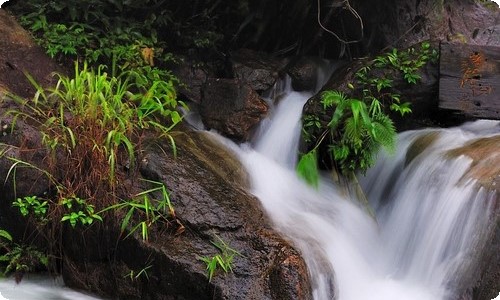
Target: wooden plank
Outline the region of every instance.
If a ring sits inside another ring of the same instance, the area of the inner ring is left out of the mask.
[[[466,115],[479,118],[492,119],[500,119],[500,47],[442,43],[440,48],[440,69],[439,92],[439,108],[453,110]]]

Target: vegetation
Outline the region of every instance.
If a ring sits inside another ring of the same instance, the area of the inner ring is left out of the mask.
[[[39,43],[46,48],[49,55],[55,58],[63,60],[67,58],[87,61],[95,66],[99,64],[108,64],[113,61],[121,68],[127,69],[134,68],[145,63],[151,66],[156,65],[163,66],[173,58],[167,50],[170,44],[179,49],[193,50],[199,54],[215,53],[220,45],[223,35],[215,29],[215,8],[222,4],[215,1],[209,1],[201,5],[189,6],[189,11],[181,0],[167,2],[159,0],[134,1],[100,0],[72,1],[57,0],[53,1],[34,0],[32,1],[18,1],[10,7],[20,18],[22,25],[31,30]]]
[[[318,182],[318,175],[317,158],[318,148],[326,141],[326,146],[330,158],[345,175],[357,171],[365,172],[373,164],[380,147],[384,148],[390,153],[394,151],[396,142],[396,132],[392,120],[389,115],[390,110],[403,116],[411,112],[409,103],[402,103],[399,95],[392,92],[393,79],[398,73],[409,84],[416,84],[421,78],[418,72],[427,62],[437,60],[437,53],[432,50],[429,43],[423,42],[418,49],[412,48],[402,51],[395,49],[388,53],[378,56],[366,66],[359,69],[355,74],[355,81],[347,85],[354,97],[349,97],[341,91],[327,91],[322,94],[321,101],[324,114],[330,114],[329,119],[324,126],[317,116],[308,115],[304,117],[303,133],[307,142],[315,141],[314,148],[302,156],[297,169],[298,173],[311,185],[316,186]]]
[[[24,273],[31,272],[40,267],[48,267],[48,257],[42,252],[32,246],[25,246],[13,243],[12,236],[7,231],[0,229],[0,267],[1,271],[0,276],[5,276],[14,273],[17,283],[21,280]]]
[[[121,225],[122,232],[131,228],[126,238],[140,227],[144,240],[148,241],[149,229],[159,220],[168,221],[176,216],[165,185],[152,182],[156,187],[137,194],[132,201],[120,202],[116,189],[123,172],[117,172],[118,167],[134,173],[136,156],[143,139],[149,133],[169,139],[175,154],[175,142],[168,132],[183,119],[176,109],[184,103],[177,100],[172,82],[159,79],[152,81],[134,70],[122,71],[117,77],[109,76],[104,67],[89,68],[86,62],[81,68],[76,62],[74,79],[59,75],[59,80],[54,88],[44,89],[28,76],[37,91],[33,99],[27,100],[11,96],[21,107],[8,112],[13,118],[10,131],[15,132],[17,122],[21,119],[40,129],[43,145],[47,148],[46,170],[14,157],[6,157],[12,161],[12,165],[6,177],[16,184],[16,173],[19,168],[31,168],[43,174],[49,181],[51,192],[43,196],[33,195],[17,198],[12,205],[18,208],[21,215],[27,217],[37,230],[48,242],[56,245],[60,242],[62,226],[67,223],[73,228],[89,226],[97,221],[102,222],[105,211],[120,215],[121,208],[128,208]],[[29,271],[29,265],[23,261],[23,254],[30,261],[43,257],[32,247],[17,246],[6,249],[3,259],[10,261],[5,270]],[[162,200],[154,200],[151,195],[156,192],[161,192]],[[142,213],[146,218],[136,224],[131,223],[134,218],[139,218]],[[144,202],[138,203],[139,197]],[[51,253],[54,258],[58,253]]]
[[[140,228],[142,238],[145,242],[149,240],[149,228],[160,221],[164,224],[169,224],[171,220],[175,218],[175,211],[170,199],[169,194],[163,183],[149,180],[143,180],[149,183],[154,184],[156,187],[150,189],[136,194],[132,200],[121,202],[110,206],[101,211],[100,213],[110,210],[117,210],[126,209],[127,212],[122,220],[120,229],[122,235],[130,228],[129,232],[124,238],[128,237]],[[150,197],[156,192],[161,192],[161,200]],[[140,220],[134,225],[132,224],[134,213],[142,217],[135,218]]]
[[[207,274],[210,282],[211,281],[215,273],[220,267],[225,273],[232,272],[232,267],[233,261],[235,256],[241,256],[241,254],[236,250],[232,248],[218,236],[216,234],[216,240],[211,242],[219,251],[220,253],[210,257],[209,256],[199,257],[199,260],[203,261],[206,264]]]

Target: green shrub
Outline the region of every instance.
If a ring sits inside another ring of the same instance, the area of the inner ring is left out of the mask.
[[[430,61],[437,62],[437,52],[432,50],[428,42],[423,42],[418,49],[412,48],[402,51],[394,49],[388,53],[378,56],[355,73],[353,82],[348,83],[347,86],[353,96],[349,97],[344,93],[339,91],[326,91],[321,95],[322,113],[330,116],[328,123],[323,126],[318,116],[305,115],[303,119],[303,138],[308,142],[314,141],[315,145],[312,150],[302,155],[297,170],[300,176],[313,186],[317,186],[319,178],[317,171],[317,155],[319,146],[326,141],[329,156],[343,174],[351,174],[357,171],[364,172],[374,164],[376,156],[381,147],[385,148],[389,152],[394,152],[397,136],[393,122],[389,116],[391,110],[403,116],[411,112],[410,104],[401,102],[400,95],[392,92],[393,80],[388,78],[398,73],[409,84],[416,84],[421,78],[418,71]]]

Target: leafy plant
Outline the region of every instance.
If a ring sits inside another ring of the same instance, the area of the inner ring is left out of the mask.
[[[32,272],[40,266],[47,268],[48,266],[48,259],[47,255],[40,251],[36,248],[32,246],[21,246],[16,244],[12,248],[8,248],[6,253],[0,256],[0,263],[5,265],[2,275],[5,276],[12,272],[16,273],[20,273],[21,277],[23,273]],[[16,281],[20,281],[20,278],[16,278]]]
[[[232,272],[232,267],[233,261],[235,256],[242,256],[238,251],[232,248],[218,236],[216,234],[215,236],[217,240],[212,240],[211,243],[218,249],[220,253],[210,257],[209,256],[199,257],[199,260],[203,261],[206,264],[207,274],[209,278],[209,282],[211,281],[215,273],[220,267],[225,273]]]
[[[394,152],[395,146],[396,132],[391,119],[382,111],[380,102],[374,98],[368,107],[362,100],[351,98],[347,98],[342,92],[334,91],[327,91],[322,94],[322,103],[325,110],[332,107],[336,107],[328,124],[323,139],[329,133],[332,138],[332,143],[328,145],[328,149],[331,156],[340,166],[341,170],[345,173],[352,172],[358,170],[365,170],[374,163],[374,157],[380,147],[386,148],[390,152]],[[317,149],[323,140],[321,139],[312,150],[301,157],[297,169],[300,176],[306,179],[306,181],[313,186],[317,186],[319,178],[317,165]],[[341,139],[334,139],[338,133]]]
[[[418,72],[428,61],[437,62],[437,52],[431,49],[429,42],[423,42],[418,49],[412,48],[403,51],[394,49],[388,53],[378,56],[366,65],[360,68],[354,75],[355,81],[346,84],[353,96],[349,97],[341,91],[327,91],[322,94],[321,99],[324,114],[330,115],[329,120],[322,125],[317,116],[305,115],[303,124],[304,140],[316,142],[312,150],[302,155],[297,168],[298,173],[311,185],[316,186],[319,178],[317,174],[317,161],[318,149],[325,139],[329,141],[326,146],[330,158],[345,175],[359,170],[363,172],[373,164],[377,153],[381,147],[393,153],[395,146],[396,132],[388,112],[393,111],[403,116],[411,112],[410,104],[401,102],[400,95],[390,91],[394,83],[388,76],[394,76],[394,72],[399,73],[408,84],[416,84],[421,78]]]
[[[5,243],[5,239],[8,242],[12,242],[12,237],[8,231],[1,229],[0,230],[0,246],[5,245],[2,243]]]
[[[110,76],[103,66],[93,69],[84,63],[82,69],[76,62],[74,79],[59,75],[55,88],[45,89],[27,75],[36,90],[34,98],[27,100],[11,95],[20,104],[18,108],[8,112],[12,117],[11,130],[15,131],[17,120],[23,120],[40,129],[43,145],[48,149],[48,155],[44,161],[48,165],[42,168],[15,157],[6,157],[13,162],[5,179],[11,179],[16,190],[16,170],[20,168],[30,168],[39,172],[48,179],[50,189],[46,199],[30,196],[18,199],[13,205],[18,207],[23,215],[33,214],[35,216],[46,214],[48,222],[40,222],[34,219],[37,230],[57,249],[57,245],[62,223],[68,223],[74,228],[80,225],[88,226],[96,221],[102,221],[102,208],[115,205],[119,200],[116,192],[118,180],[117,170],[119,165],[126,171],[135,171],[136,155],[144,135],[151,133],[169,139],[175,154],[175,142],[168,132],[182,120],[175,107],[183,104],[177,101],[172,81],[162,81],[163,72],[147,71],[143,73],[131,71],[123,72],[117,77]],[[176,215],[165,187],[162,185],[138,194],[129,203],[130,210],[121,226],[123,232],[131,226],[131,233],[141,228],[144,240],[148,240],[150,227],[160,220],[167,222]],[[150,193],[161,192],[164,198],[155,200]],[[144,216],[144,220],[134,223],[132,219]],[[123,207],[121,202],[113,208],[119,209]],[[150,76],[155,80],[149,81]]]
[[[48,257],[43,253],[34,247],[32,246],[21,246],[14,243],[10,233],[0,228],[0,266],[1,273],[0,275],[5,276],[12,272],[16,273],[16,281],[19,281],[23,273],[32,271],[39,266],[48,267]]]
[[[309,184],[314,187],[317,188],[319,184],[319,174],[317,162],[317,150],[316,148],[304,154],[301,158],[297,165],[297,174]]]
[[[71,197],[62,199],[61,205],[66,208],[68,212],[61,217],[61,222],[68,221],[73,228],[76,228],[77,223],[81,223],[83,225],[91,225],[94,220],[98,220],[102,222],[102,218],[98,214],[94,213],[94,206],[90,204],[86,203],[86,201],[77,197]]]
[[[22,198],[18,198],[12,205],[19,208],[20,213],[25,217],[32,213],[38,220],[45,221],[48,208],[48,201],[40,199],[35,195],[30,196],[26,196]]]
[[[151,129],[173,140],[167,133],[183,119],[176,110],[177,105],[184,105],[177,101],[172,82],[162,81],[157,73],[156,79],[149,88],[145,90],[144,77],[134,72],[127,72],[119,77],[110,77],[101,66],[97,70],[89,69],[86,63],[80,71],[77,62],[75,68],[75,78],[70,78],[59,75],[59,80],[55,88],[46,90],[38,85],[32,78],[28,77],[38,90],[32,101],[17,100],[28,109],[29,113],[16,110],[9,112],[16,118],[21,117],[28,118],[35,122],[40,122],[43,141],[48,148],[52,150],[54,157],[56,151],[63,150],[68,154],[67,164],[76,163],[76,166],[67,166],[66,170],[80,173],[67,174],[67,178],[79,179],[89,176],[93,178],[92,182],[100,182],[107,176],[112,188],[115,180],[116,166],[119,159],[119,150],[123,148],[127,154],[128,166],[133,167],[135,159],[135,150],[134,143],[146,129]],[[90,190],[101,191],[98,186]],[[91,199],[93,195],[81,195]],[[78,160],[70,159],[78,156]],[[74,194],[80,194],[77,189]],[[102,168],[108,164],[109,168]]]

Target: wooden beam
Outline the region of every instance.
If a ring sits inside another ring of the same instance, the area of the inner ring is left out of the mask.
[[[444,109],[453,110],[462,114],[478,118],[493,119],[500,119],[500,47],[442,43],[440,47],[440,69],[439,92],[439,108]]]

